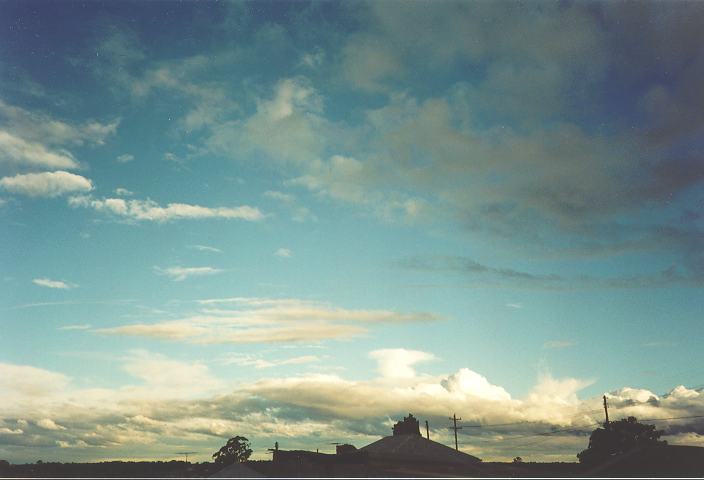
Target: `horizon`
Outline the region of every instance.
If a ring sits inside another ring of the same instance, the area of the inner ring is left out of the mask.
[[[191,461],[208,461],[228,438],[240,435],[252,441],[253,459],[267,459],[267,448],[334,451],[333,441],[363,446],[391,433],[391,426],[409,413],[430,423],[430,439],[454,447],[451,416],[460,417],[459,449],[487,461],[576,461],[592,430],[605,419],[601,396],[607,395],[611,420],[632,416],[653,422],[671,444],[704,446],[704,321],[704,162],[701,151],[704,122],[704,2],[291,2],[22,2],[0,2],[0,264],[3,272],[0,299],[0,458],[15,463],[178,459],[177,452],[196,451]]]

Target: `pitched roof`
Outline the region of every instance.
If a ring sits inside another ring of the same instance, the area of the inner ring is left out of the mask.
[[[401,461],[465,465],[481,462],[479,458],[456,450],[418,435],[396,435],[385,437],[360,449],[368,453],[371,458],[400,460]]]

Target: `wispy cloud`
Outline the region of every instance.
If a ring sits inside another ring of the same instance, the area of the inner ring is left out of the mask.
[[[222,363],[227,365],[252,366],[257,369],[266,369],[289,365],[299,365],[316,362],[320,362],[321,358],[315,355],[305,355],[280,359],[265,359],[255,355],[243,354],[229,354],[222,361]]]
[[[122,187],[119,187],[115,189],[115,194],[121,196],[131,196],[135,194],[131,191],[127,189]]]
[[[0,146],[4,153],[0,158],[6,162],[10,162],[15,164],[33,167],[74,169],[78,167],[78,163],[70,153],[64,150],[60,151],[52,151],[41,143],[25,140],[8,132],[0,130]]]
[[[157,274],[166,276],[175,281],[183,281],[190,277],[199,276],[205,276],[217,274],[223,272],[223,270],[208,266],[204,267],[182,267],[178,266],[165,268],[162,268],[155,266],[154,270]]]
[[[91,328],[91,324],[74,324],[72,325],[67,325],[59,327],[59,330],[87,330]]]
[[[63,171],[56,171],[54,172],[48,172],[24,174],[20,174],[10,177],[5,177],[0,180],[0,187],[9,192],[35,197],[55,197],[71,193],[92,191],[93,187],[91,180],[82,176]]]
[[[275,256],[283,258],[289,258],[292,256],[292,252],[290,249],[286,248],[278,248],[274,253]]]
[[[58,280],[54,280],[47,278],[37,278],[32,280],[33,284],[40,286],[53,289],[68,289],[75,288],[76,285],[62,281]]]
[[[425,312],[405,313],[387,310],[364,310],[346,309],[311,300],[234,297],[225,299],[207,299],[200,302],[208,307],[195,314],[184,318],[148,324],[132,324],[95,330],[103,334],[141,336],[205,344],[226,343],[275,343],[306,342],[348,338],[365,334],[371,325],[437,321],[443,318],[438,315]],[[224,304],[229,308],[213,308]]]
[[[121,154],[115,159],[119,163],[125,163],[133,161],[135,157],[131,154]]]
[[[219,249],[211,246],[201,245],[196,245],[189,245],[189,248],[194,249],[200,251],[216,253],[222,253],[222,250]]]
[[[72,196],[68,201],[70,206],[75,207],[89,208],[102,213],[108,213],[116,216],[138,221],[146,221],[165,222],[184,219],[203,219],[212,218],[239,219],[249,221],[258,221],[263,219],[264,215],[258,208],[245,205],[236,207],[218,207],[214,208],[180,203],[170,203],[164,207],[151,200],[127,200],[120,198],[110,198],[96,199],[89,196]]]

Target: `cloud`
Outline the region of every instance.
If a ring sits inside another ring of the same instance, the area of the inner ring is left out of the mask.
[[[204,276],[217,274],[223,272],[223,270],[211,267],[170,267],[166,268],[154,267],[155,272],[160,275],[164,275],[175,281],[182,281],[194,276]]]
[[[369,326],[377,324],[393,324],[436,321],[442,318],[437,315],[425,312],[404,313],[387,310],[362,310],[346,309],[310,300],[235,297],[223,299],[203,299],[200,304],[208,306],[196,314],[177,320],[167,320],[150,324],[133,324],[93,330],[98,334],[140,336],[200,344],[295,343],[348,338],[365,334]],[[212,307],[225,304],[230,308],[224,309]],[[181,272],[174,272],[177,277]]]
[[[133,161],[135,157],[131,154],[121,154],[115,159],[119,163],[127,163]]]
[[[92,191],[93,187],[91,180],[81,176],[63,171],[57,171],[53,172],[48,172],[24,174],[19,174],[12,177],[3,177],[0,181],[0,187],[12,193],[22,194],[34,197],[55,197],[71,193]]]
[[[201,362],[189,362],[172,359],[160,354],[141,350],[133,350],[124,360],[123,369],[133,377],[142,381],[146,388],[155,390],[155,396],[162,397],[189,397],[206,395],[220,390],[224,384],[221,380],[213,376],[206,365]]]
[[[289,258],[292,256],[292,252],[290,249],[284,248],[278,248],[274,253],[275,256],[283,258]]]
[[[322,98],[304,77],[282,79],[274,87],[273,96],[258,99],[256,112],[242,120],[226,121],[212,127],[206,145],[211,150],[244,161],[247,153],[256,152],[265,155],[267,159],[275,165],[287,164],[304,166],[316,161],[321,155],[334,128],[322,115]]]
[[[36,284],[36,285],[48,288],[55,289],[69,289],[74,288],[77,286],[63,281],[57,280],[53,280],[46,278],[37,278],[32,280],[32,283]]]
[[[222,250],[219,249],[214,247],[203,245],[191,245],[188,247],[196,250],[214,253],[222,253]]]
[[[52,151],[40,143],[25,140],[6,131],[0,130],[0,161],[7,162],[22,166],[49,168],[61,168],[72,169],[78,167],[78,163],[70,152],[64,150]]]
[[[76,196],[68,198],[69,206],[74,207],[89,208],[99,212],[103,212],[137,221],[146,221],[165,222],[184,219],[198,219],[215,218],[238,219],[249,221],[256,221],[264,219],[264,215],[258,208],[245,205],[236,207],[219,207],[213,208],[196,205],[177,203],[170,203],[164,207],[151,200],[127,200],[120,198],[110,198],[96,199],[89,196]]]
[[[115,194],[121,196],[131,196],[135,194],[131,191],[127,189],[122,187],[119,187],[115,189]]]
[[[288,365],[299,365],[321,361],[320,357],[313,355],[305,355],[281,359],[273,359],[269,360],[246,354],[230,354],[221,362],[227,365],[252,366],[257,369],[265,369]]]
[[[95,457],[96,448],[103,457],[107,447],[113,457],[172,455],[174,443],[187,442],[194,450],[215,451],[233,431],[249,433],[257,457],[262,457],[275,439],[288,448],[313,449],[322,444],[343,439],[360,447],[390,433],[391,425],[409,412],[430,422],[432,439],[449,445],[454,441],[446,428],[449,412],[457,412],[466,428],[459,431],[461,448],[486,460],[510,461],[518,448],[528,460],[574,461],[576,453],[587,446],[589,433],[602,423],[601,394],[581,399],[578,394],[590,381],[573,378],[555,378],[547,374],[539,376],[533,389],[523,397],[516,397],[478,372],[466,367],[450,374],[408,376],[403,383],[389,384],[388,379],[349,380],[336,375],[311,374],[262,377],[254,381],[227,382],[217,377],[203,362],[175,359],[149,351],[129,351],[119,362],[130,380],[116,389],[84,387],[57,373],[23,365],[1,364],[3,402],[0,406],[0,444],[20,447],[24,453],[30,445],[32,458],[69,446],[86,460]],[[644,389],[624,388],[607,393],[612,419],[633,415],[643,420],[704,414],[704,392],[679,386],[661,396]],[[704,423],[692,418],[666,422],[650,421],[666,431],[665,439],[680,443],[704,434]],[[233,364],[271,368],[258,357],[232,355]],[[280,360],[304,363],[311,359],[303,357]]]
[[[279,191],[265,191],[263,195],[268,198],[276,200],[285,203],[291,203],[295,201],[295,196],[291,194],[284,193]]]
[[[73,324],[71,325],[66,325],[59,327],[59,330],[87,330],[91,328],[91,324]]]
[[[76,145],[80,146],[86,144],[103,145],[106,139],[116,134],[121,119],[115,119],[106,123],[92,120],[79,124],[73,124],[58,120],[43,112],[30,111],[19,107],[10,105],[0,99],[0,121],[5,124],[5,128],[19,139],[24,139],[27,145],[38,145],[42,147],[46,145]],[[74,168],[69,165],[44,165],[49,167],[60,168]],[[0,143],[3,136],[7,132],[0,132]]]
[[[47,430],[65,430],[66,428],[62,426],[57,424],[52,420],[48,418],[44,418],[42,419],[41,419],[36,422],[37,426]]]
[[[378,370],[382,377],[391,379],[398,378],[412,378],[416,376],[413,366],[417,363],[435,360],[435,356],[426,352],[397,348],[395,349],[382,349],[373,351],[369,353],[369,357],[378,362]]]

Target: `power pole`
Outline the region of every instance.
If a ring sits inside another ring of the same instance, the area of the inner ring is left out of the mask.
[[[427,420],[425,420],[426,433],[426,437],[429,441],[429,425]]]
[[[610,425],[609,420],[608,412],[607,399],[605,395],[603,395],[603,403],[605,414],[605,423],[604,425],[607,430],[611,427],[608,426]]]
[[[453,420],[453,427],[448,427],[453,429],[454,430],[454,434],[456,451],[458,451],[458,449],[457,430],[462,429],[462,426],[458,427],[457,425],[457,421],[463,419],[455,417],[457,416],[453,412],[453,417],[452,417],[448,419]]]

